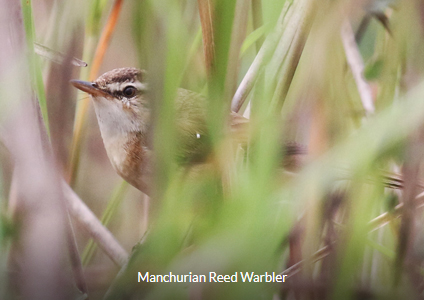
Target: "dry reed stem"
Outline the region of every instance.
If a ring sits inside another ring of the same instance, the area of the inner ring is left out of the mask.
[[[271,34],[269,34],[261,48],[240,84],[232,100],[231,107],[231,111],[238,112],[252,89],[256,79],[262,70],[265,59],[269,57],[276,46],[282,35],[284,31],[283,19],[287,12],[290,6],[289,1],[285,2],[285,3],[278,21],[274,30]]]
[[[231,42],[229,52],[229,56],[227,68],[226,84],[225,93],[225,99],[231,99],[232,96],[237,88],[237,80],[239,71],[240,63],[240,50],[246,35],[249,7],[249,2],[244,0],[237,0],[236,5],[235,12],[231,37]]]
[[[23,92],[21,100],[18,97],[19,108],[9,119],[5,125],[6,131],[2,132],[3,142],[14,158],[14,168],[9,201],[9,213],[17,224],[21,227],[19,235],[13,240],[9,258],[9,262],[17,262],[17,275],[15,279],[23,298],[54,299],[65,297],[69,291],[70,285],[66,255],[66,213],[57,169],[55,168],[50,149],[47,145],[47,137],[38,107],[32,96],[29,84],[25,84],[20,86]]]
[[[95,53],[91,69],[90,68],[89,80],[92,81],[96,79],[100,67],[103,61],[104,55],[110,42],[112,35],[114,31],[122,8],[123,0],[115,0],[113,7],[102,33],[97,47]],[[90,101],[83,101],[80,109],[75,117],[75,122],[73,139],[71,153],[70,167],[68,173],[68,179],[71,184],[73,184],[75,179],[78,167],[79,156],[82,140],[82,133],[85,123]]]
[[[208,77],[209,79],[214,71],[215,59],[215,53],[214,30],[214,26],[213,22],[214,18],[214,8],[212,0],[198,0],[199,14],[201,23],[203,44],[205,63]]]
[[[99,246],[117,265],[122,267],[126,262],[128,258],[128,254],[118,242],[108,229],[104,227],[98,219],[86,205],[71,188],[67,183],[63,182],[63,187],[66,203],[67,201],[68,210],[73,219],[75,219],[84,229],[88,231],[89,235],[97,242]]]
[[[118,266],[122,266],[127,262],[128,254],[125,250],[117,241],[110,231],[105,227],[101,223],[95,215],[63,179],[62,188],[69,215],[84,229],[89,233],[90,237],[97,242],[99,246]],[[11,149],[11,143],[7,138],[3,132],[0,132],[0,142],[4,144],[9,149]],[[11,190],[11,200],[16,199],[17,187],[14,186]],[[16,203],[12,201],[9,208],[12,213],[17,210]],[[14,179],[13,183],[15,183]]]
[[[13,107],[1,122],[4,130],[1,134],[5,145],[12,155],[14,164],[13,178],[10,189],[11,206],[15,205],[15,217],[22,217],[14,220],[20,227],[19,234],[10,241],[12,245],[8,254],[9,262],[15,262],[17,267],[16,279],[3,273],[2,279],[6,279],[7,285],[15,284],[20,298],[27,299],[61,299],[66,296],[70,286],[70,281],[67,274],[64,241],[64,233],[66,225],[64,218],[66,212],[62,201],[63,197],[55,168],[51,156],[45,153],[44,142],[48,140],[46,136],[42,136],[44,125],[40,117],[39,107],[30,84],[30,67],[26,58],[34,45],[25,45],[24,22],[28,22],[28,16],[24,19],[22,5],[31,5],[31,1],[25,2],[0,0],[0,39],[7,42],[2,45],[2,51],[0,57],[0,78],[10,80],[2,82],[2,88],[17,91],[4,100],[13,103]],[[7,291],[1,290],[0,294],[8,296]]]
[[[278,46],[277,47],[273,57],[270,62],[270,66],[281,66],[275,70],[276,73],[270,75],[270,78],[279,78],[273,98],[272,103],[277,104],[277,110],[281,109],[283,102],[286,97],[292,82],[300,60],[310,29],[311,29],[315,13],[313,1],[305,0],[301,2],[300,0],[297,8],[298,12],[294,14],[290,21],[288,22],[286,31],[284,33]]]
[[[386,225],[390,222],[397,218],[403,213],[404,205],[402,204],[398,204],[393,211],[384,213],[375,218],[368,222],[370,232],[378,229]],[[309,260],[302,260],[278,274],[292,276],[299,272],[302,266],[305,262],[310,261],[314,263],[322,259],[330,253],[330,249],[327,245],[314,253]],[[420,209],[424,207],[424,192],[415,197],[415,209]]]

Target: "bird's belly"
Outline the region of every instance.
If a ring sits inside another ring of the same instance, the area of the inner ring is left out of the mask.
[[[114,139],[109,138],[106,143],[104,139],[104,143],[107,154],[110,161],[114,169],[119,173],[122,171],[123,164],[126,159],[127,155],[127,154],[124,148],[125,142],[126,139],[118,138],[112,138]]]

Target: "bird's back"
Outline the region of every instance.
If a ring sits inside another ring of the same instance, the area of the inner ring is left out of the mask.
[[[176,151],[178,162],[182,164],[196,163],[203,162],[211,151],[211,147],[210,138],[206,122],[207,103],[205,97],[197,93],[184,89],[177,89],[177,95],[175,101],[176,118],[175,123],[176,123],[177,145]]]

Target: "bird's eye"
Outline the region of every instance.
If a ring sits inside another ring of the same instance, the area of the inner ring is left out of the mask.
[[[134,97],[136,95],[137,89],[135,87],[131,86],[127,86],[123,91],[123,95],[128,98]]]

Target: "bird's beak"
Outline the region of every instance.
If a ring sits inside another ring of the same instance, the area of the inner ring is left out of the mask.
[[[100,96],[103,97],[109,97],[110,95],[106,92],[96,87],[93,83],[85,81],[77,80],[72,80],[70,81],[73,86],[93,96],[94,97]]]

